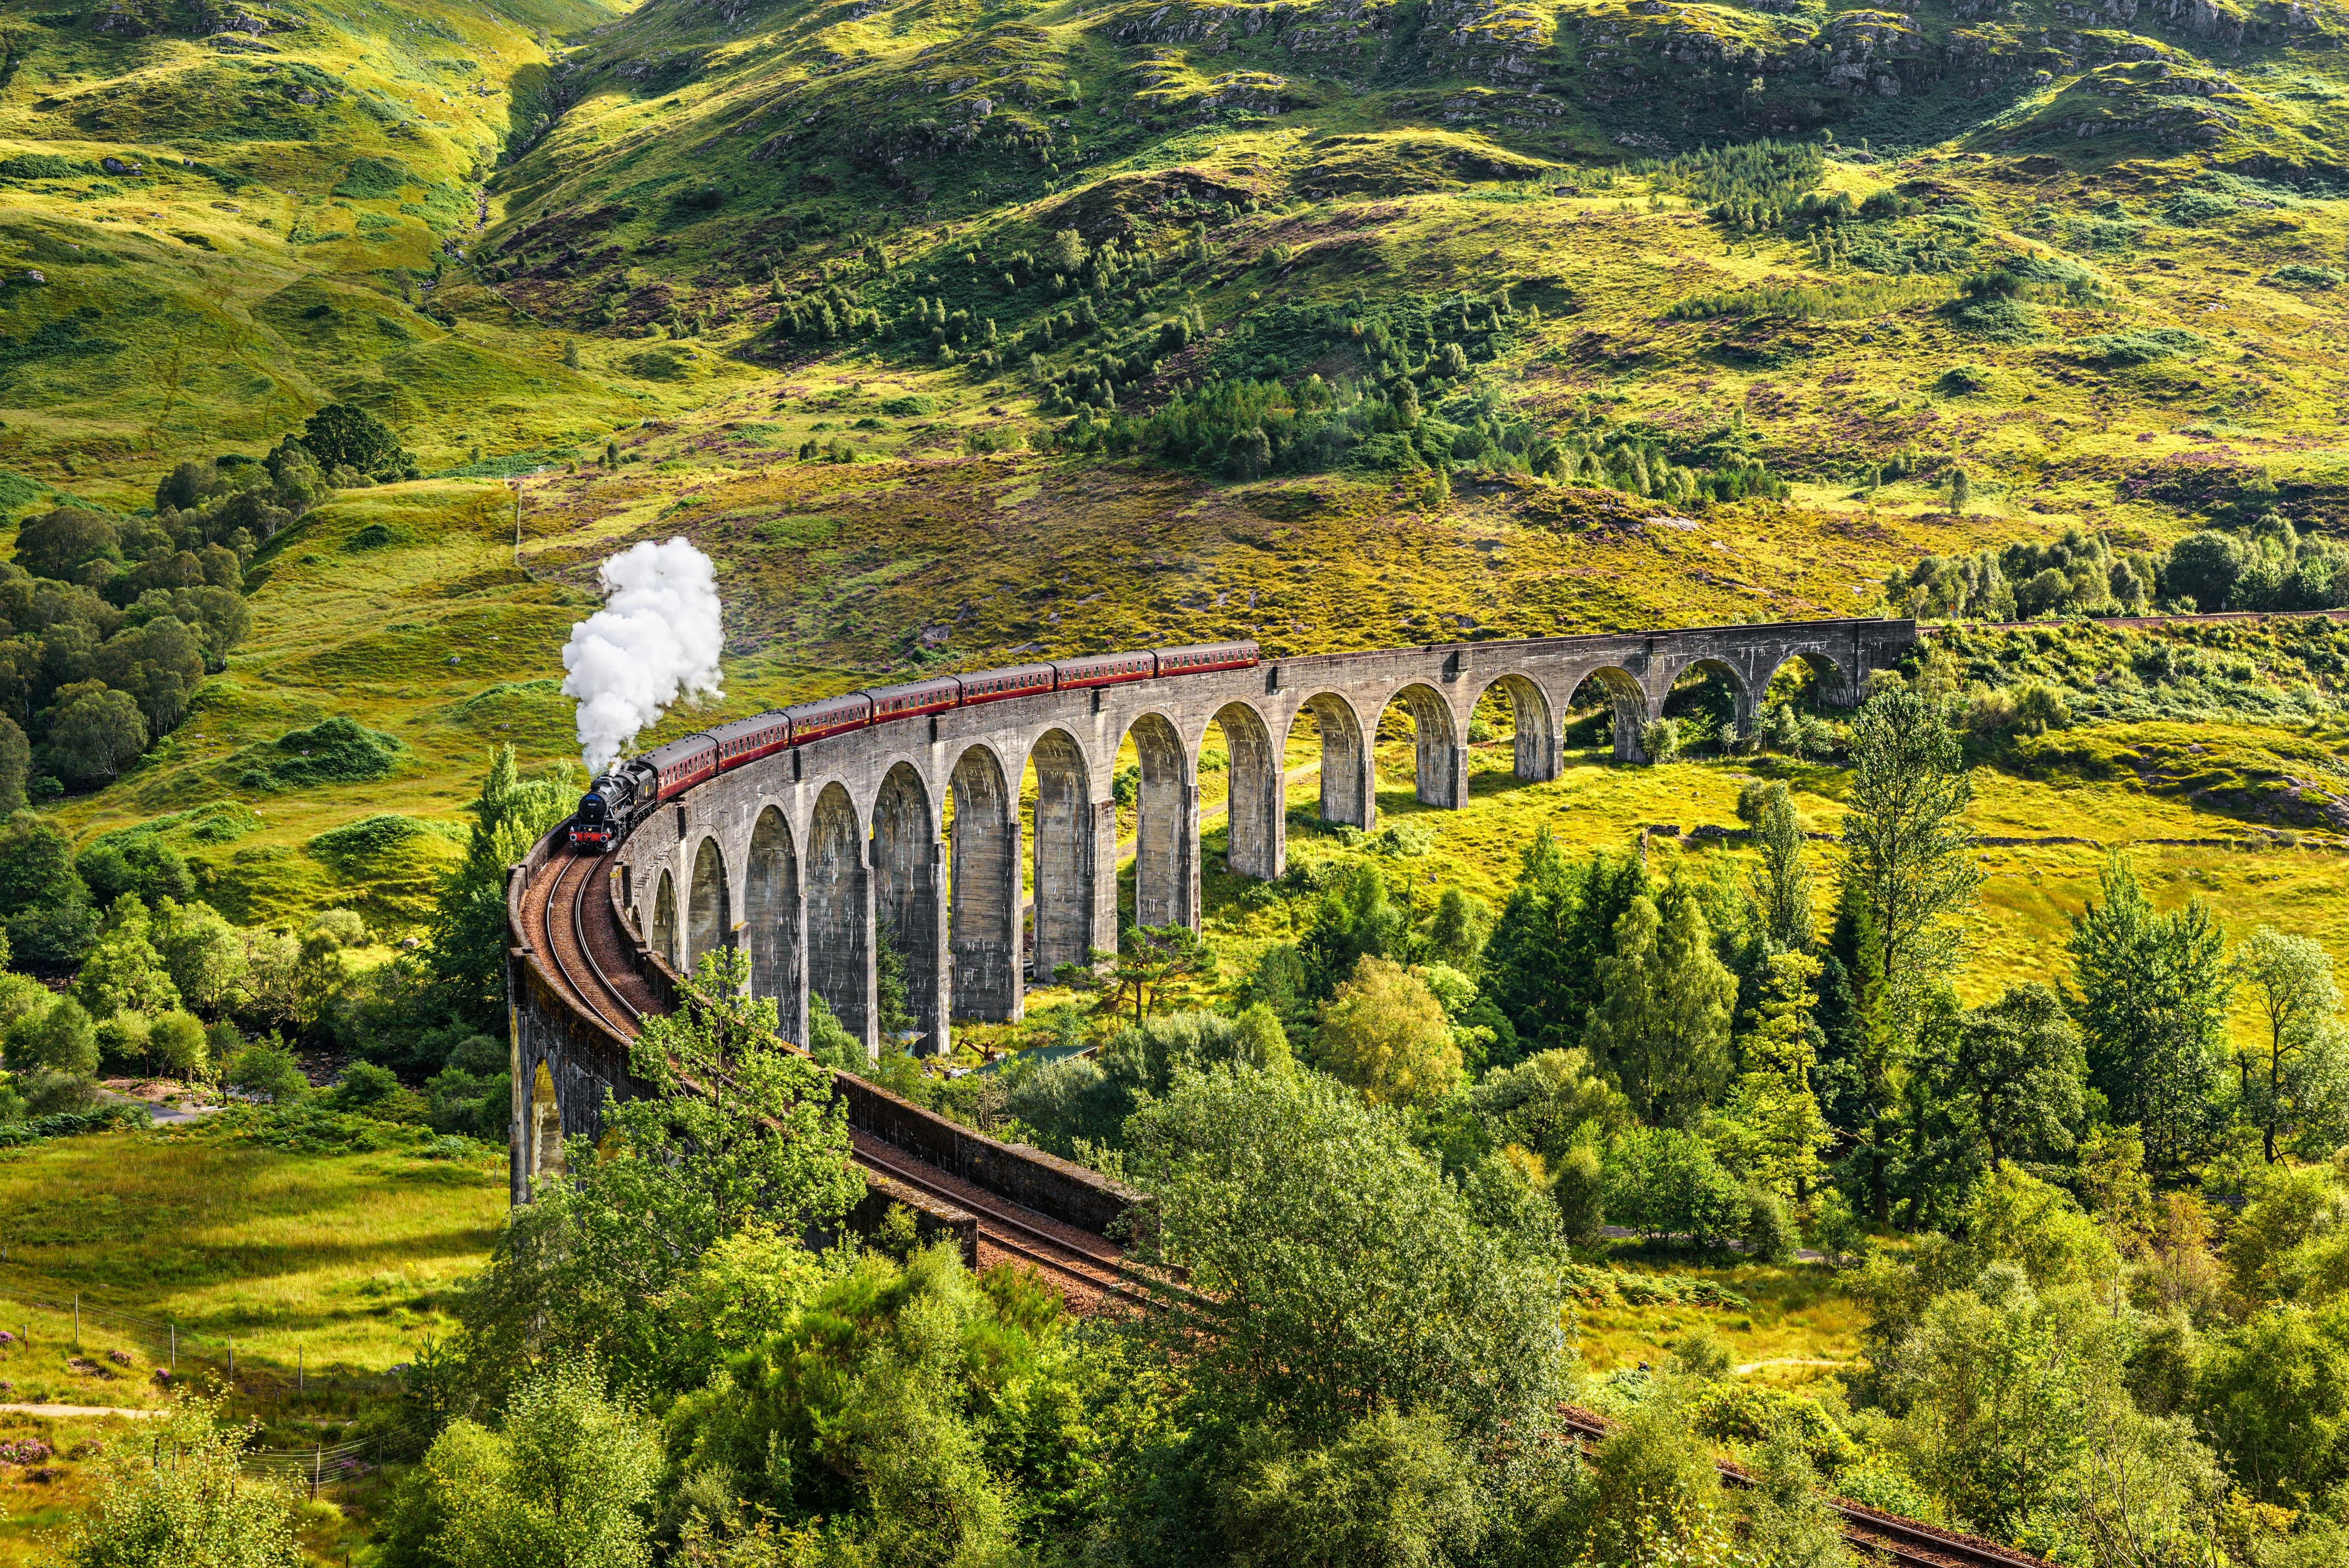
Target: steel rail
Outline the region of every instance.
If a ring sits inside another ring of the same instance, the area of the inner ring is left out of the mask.
[[[1843,1499],[1829,1497],[1826,1503],[1839,1516],[1846,1539],[1910,1568],[2050,1568],[2044,1559],[1962,1532],[1940,1529]],[[1610,1432],[1612,1422],[1595,1412],[1571,1405],[1559,1407],[1560,1422],[1588,1442],[1603,1439]],[[1732,1460],[1715,1461],[1723,1481],[1737,1488],[1754,1485],[1752,1475]]]
[[[1069,1276],[1094,1289],[1112,1293],[1150,1310],[1163,1310],[1163,1305],[1128,1284],[1121,1265],[1089,1253],[1003,1211],[1012,1206],[989,1193],[986,1201],[977,1201],[918,1172],[935,1169],[909,1156],[910,1168],[886,1156],[876,1156],[870,1146],[860,1145],[855,1157],[881,1173],[970,1212],[980,1224],[982,1237],[1005,1251]],[[1004,1230],[1017,1231],[1052,1250],[1050,1253],[1000,1233]],[[1081,1265],[1063,1261],[1052,1252],[1082,1260]],[[868,1134],[864,1137],[871,1143],[881,1143]]]
[[[580,956],[595,981],[619,1009],[624,1021],[623,1033],[633,1034],[641,1021],[641,1015],[629,1002],[625,993],[598,963],[585,930],[585,912],[589,902],[599,891],[595,868],[601,866],[601,855],[582,857],[592,869],[583,881],[573,902],[572,922]]]

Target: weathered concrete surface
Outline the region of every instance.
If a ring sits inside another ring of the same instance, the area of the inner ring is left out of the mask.
[[[1466,800],[1468,717],[1487,690],[1507,697],[1516,722],[1515,771],[1532,782],[1556,778],[1562,763],[1562,721],[1586,680],[1614,703],[1616,757],[1639,760],[1639,734],[1682,675],[1699,666],[1724,672],[1737,694],[1739,726],[1749,727],[1773,675],[1794,658],[1811,661],[1826,700],[1847,706],[1916,641],[1911,621],[1847,620],[1464,644],[1276,660],[1256,667],[1000,701],[826,738],[712,780],[654,816],[623,847],[630,921],[667,965],[683,969],[712,942],[718,922],[752,954],[754,988],[779,1000],[787,1036],[806,1041],[806,996],[821,995],[851,1032],[877,1048],[874,932],[884,931],[904,961],[913,1009],[928,1049],[943,1049],[954,1017],[1004,1021],[1020,1016],[1020,982],[1115,945],[1119,926],[1113,772],[1121,742],[1132,739],[1140,763],[1133,920],[1195,925],[1200,918],[1198,752],[1210,727],[1220,728],[1231,759],[1230,863],[1236,872],[1269,881],[1286,868],[1280,759],[1293,726],[1307,721],[1321,738],[1321,815],[1367,830],[1376,824],[1376,768],[1369,742],[1390,705],[1409,714],[1416,739],[1416,796],[1428,805],[1455,809]],[[1033,855],[1034,931],[1020,929],[1019,862]],[[1032,821],[1018,820],[1019,780],[1032,762],[1039,780]]]
[[[876,1045],[875,929],[904,957],[914,1012],[933,1049],[944,1047],[952,1017],[1018,1018],[1023,981],[1114,945],[1119,927],[1114,758],[1129,736],[1141,758],[1135,913],[1149,924],[1199,919],[1198,755],[1209,727],[1220,728],[1231,759],[1230,863],[1239,872],[1270,880],[1286,867],[1281,759],[1293,725],[1309,723],[1321,738],[1321,815],[1367,830],[1375,824],[1375,766],[1369,741],[1391,704],[1409,713],[1415,731],[1418,798],[1448,808],[1465,800],[1468,717],[1487,690],[1507,696],[1516,721],[1515,771],[1528,781],[1556,778],[1562,763],[1562,722],[1584,681],[1596,681],[1615,707],[1616,756],[1636,761],[1639,733],[1684,672],[1702,665],[1727,672],[1746,726],[1775,672],[1797,656],[1812,661],[1827,700],[1847,704],[1916,641],[1913,622],[1840,621],[1458,645],[1271,661],[1258,667],[1011,699],[827,738],[719,778],[652,815],[615,855],[605,886],[649,1011],[678,1006],[681,970],[719,943],[746,948],[755,993],[775,998],[786,1037],[805,1043],[810,997],[820,996],[869,1050]],[[509,878],[513,1199],[527,1202],[531,1179],[559,1168],[564,1136],[599,1136],[604,1099],[630,1096],[629,1041],[579,1008],[548,970],[522,914],[524,893],[544,873],[553,835]],[[991,1140],[846,1074],[838,1076],[853,1125],[999,1195],[1087,1230],[1102,1231],[1136,1199],[1107,1178],[1033,1150]],[[893,1182],[868,1207],[906,1201],[928,1230],[968,1238],[971,1216]],[[1033,856],[1034,930],[1021,929],[1021,864]],[[1019,780],[1031,763],[1038,775],[1032,818],[1019,818]]]

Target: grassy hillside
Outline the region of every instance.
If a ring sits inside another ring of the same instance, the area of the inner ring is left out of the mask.
[[[269,543],[247,579],[255,632],[136,771],[60,811],[81,835],[160,817],[225,910],[258,921],[347,901],[392,932],[417,920],[488,746],[556,767],[572,750],[555,653],[612,548],[683,533],[718,560],[728,608],[728,712],[928,666],[1235,634],[1281,651],[1871,610],[1915,560],[2085,529],[2128,551],[2273,507],[2314,537],[2342,531],[2335,394],[2344,224],[2334,126],[2349,81],[2333,22],[2282,6],[2146,6],[2123,26],[2085,27],[2041,0],[1877,10],[1708,5],[858,5],[189,7],[116,0],[0,21],[0,508],[19,518],[66,495],[130,511],[180,456],[262,449],[329,398],[373,407],[440,479],[347,492]],[[2001,839],[2246,841],[2337,832],[2339,667],[2210,646],[2209,706],[2189,713],[2084,654],[1968,655],[1964,679],[2059,678],[2094,720],[2275,719],[2207,747],[2101,724],[1997,758],[1982,820]],[[1533,802],[1604,793],[1604,825],[1724,822],[1734,763],[1633,775],[1588,762],[1555,788],[1479,799],[1474,876],[1499,888]],[[2013,843],[1989,950],[2023,954],[2095,859],[2092,844]],[[2233,870],[2321,851],[2158,845],[2256,900]],[[285,768],[336,717],[378,736],[333,767]],[[2244,697],[2277,678],[2312,694],[2286,713]]]

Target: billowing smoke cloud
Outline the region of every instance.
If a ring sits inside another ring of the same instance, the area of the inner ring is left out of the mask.
[[[641,542],[603,562],[598,571],[606,603],[595,615],[575,625],[563,656],[567,674],[562,690],[577,700],[576,727],[590,776],[599,776],[642,730],[657,722],[667,706],[681,696],[721,696],[719,661],[722,645],[720,605],[710,560],[680,537],[661,543]]]

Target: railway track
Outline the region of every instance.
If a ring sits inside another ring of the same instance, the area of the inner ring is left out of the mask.
[[[1909,1568],[2050,1568],[2044,1560],[1961,1532],[1946,1531],[1841,1499],[1826,1500],[1840,1519],[1846,1540],[1865,1551]],[[1606,1418],[1580,1407],[1564,1406],[1559,1408],[1560,1422],[1588,1444],[1605,1437],[1612,1428]],[[1734,1462],[1723,1460],[1717,1463],[1724,1483],[1740,1488],[1754,1485],[1751,1476]]]
[[[547,890],[538,919],[551,968],[587,1011],[624,1038],[636,1035],[642,1009],[620,989],[591,947],[586,934],[592,894],[601,889],[602,857],[574,852],[564,856],[547,882]]]
[[[852,1130],[852,1138],[859,1161],[887,1177],[973,1213],[978,1223],[982,1267],[991,1261],[1019,1261],[1062,1279],[1064,1295],[1071,1286],[1096,1302],[1110,1296],[1138,1308],[1155,1309],[1156,1304],[1127,1272],[1121,1253],[1111,1243],[1024,1208],[941,1171],[867,1133]]]
[[[1154,1305],[1126,1271],[1122,1253],[1112,1243],[1009,1202],[969,1181],[948,1174],[872,1134],[851,1129],[854,1156],[860,1166],[970,1213],[978,1222],[981,1265],[999,1261],[1023,1262],[1061,1283],[1063,1295],[1078,1295],[1092,1305],[1111,1297],[1145,1309]],[[527,922],[541,938],[551,974],[585,1010],[625,1039],[634,1037],[653,998],[634,974],[626,942],[603,894],[605,863],[603,855],[568,851],[555,858],[528,894],[537,907],[525,909]]]

